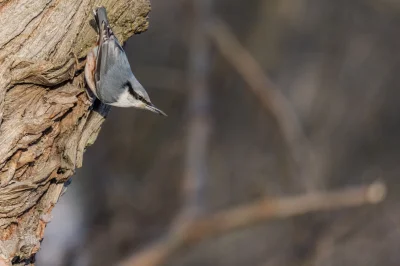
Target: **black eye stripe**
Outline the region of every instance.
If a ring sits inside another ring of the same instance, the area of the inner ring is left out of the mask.
[[[148,102],[140,95],[135,92],[130,82],[126,82],[125,85],[127,88],[128,86],[128,90],[131,95],[137,99],[147,104],[149,104],[149,102]]]
[[[129,93],[136,98],[137,98],[138,95],[137,95],[133,89],[133,88],[130,82],[127,82],[123,85],[128,88]]]

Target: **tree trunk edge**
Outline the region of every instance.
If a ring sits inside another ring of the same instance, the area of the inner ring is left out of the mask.
[[[101,104],[95,108],[90,108],[84,91],[85,83],[82,69],[84,57],[95,44],[97,35],[90,22],[93,18],[92,10],[95,6],[102,5],[106,7],[112,27],[120,41],[124,42],[132,35],[146,30],[148,26],[148,15],[151,3],[147,0],[104,0],[99,3],[91,0],[11,0],[0,4],[0,22],[5,30],[0,33],[0,199],[0,265],[33,265],[37,253],[44,235],[46,225],[51,219],[51,212],[64,190],[64,184],[75,171],[76,167],[81,167],[84,150],[94,142],[110,107]]]

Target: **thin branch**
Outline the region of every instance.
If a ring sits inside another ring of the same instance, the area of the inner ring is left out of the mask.
[[[204,218],[200,218],[189,223],[182,227],[178,227],[168,235],[161,241],[136,254],[121,264],[121,266],[155,266],[160,265],[183,247],[189,247],[209,238],[273,219],[284,218],[320,211],[326,211],[359,206],[367,204],[376,204],[382,201],[386,195],[386,187],[383,183],[377,182],[370,185],[362,186],[323,193],[309,193],[304,195],[273,199],[266,198],[250,204],[217,213]]]
[[[278,128],[289,151],[289,155],[295,163],[295,169],[292,169],[292,176],[306,182],[306,187],[308,191],[313,190],[317,175],[316,170],[312,161],[313,155],[307,138],[304,133],[300,122],[288,99],[280,91],[264,72],[264,71],[257,61],[239,41],[234,35],[227,24],[219,19],[215,19],[209,25],[208,32],[211,39],[219,51],[241,76],[248,85],[248,89],[258,98],[265,109],[270,113],[277,123]]]

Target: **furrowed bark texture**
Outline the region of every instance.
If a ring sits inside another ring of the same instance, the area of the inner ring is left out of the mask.
[[[45,227],[51,217],[50,213],[63,191],[64,184],[77,168],[82,166],[82,159],[85,148],[94,142],[109,108],[101,104],[92,110],[89,105],[84,91],[83,60],[89,50],[96,42],[96,32],[93,26],[92,9],[96,6],[103,5],[107,8],[110,22],[119,40],[123,42],[132,35],[145,30],[148,25],[147,16],[150,10],[149,0],[112,0],[106,1],[74,0],[0,0],[0,192],[0,265],[23,265],[33,263],[35,254],[39,250]]]

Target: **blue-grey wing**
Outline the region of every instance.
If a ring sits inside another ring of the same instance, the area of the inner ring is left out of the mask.
[[[111,103],[117,101],[120,95],[123,91],[125,89],[126,83],[133,74],[132,73],[128,59],[123,49],[118,42],[114,35],[100,44],[98,52],[95,77],[96,83],[96,88],[99,99],[105,103]]]

